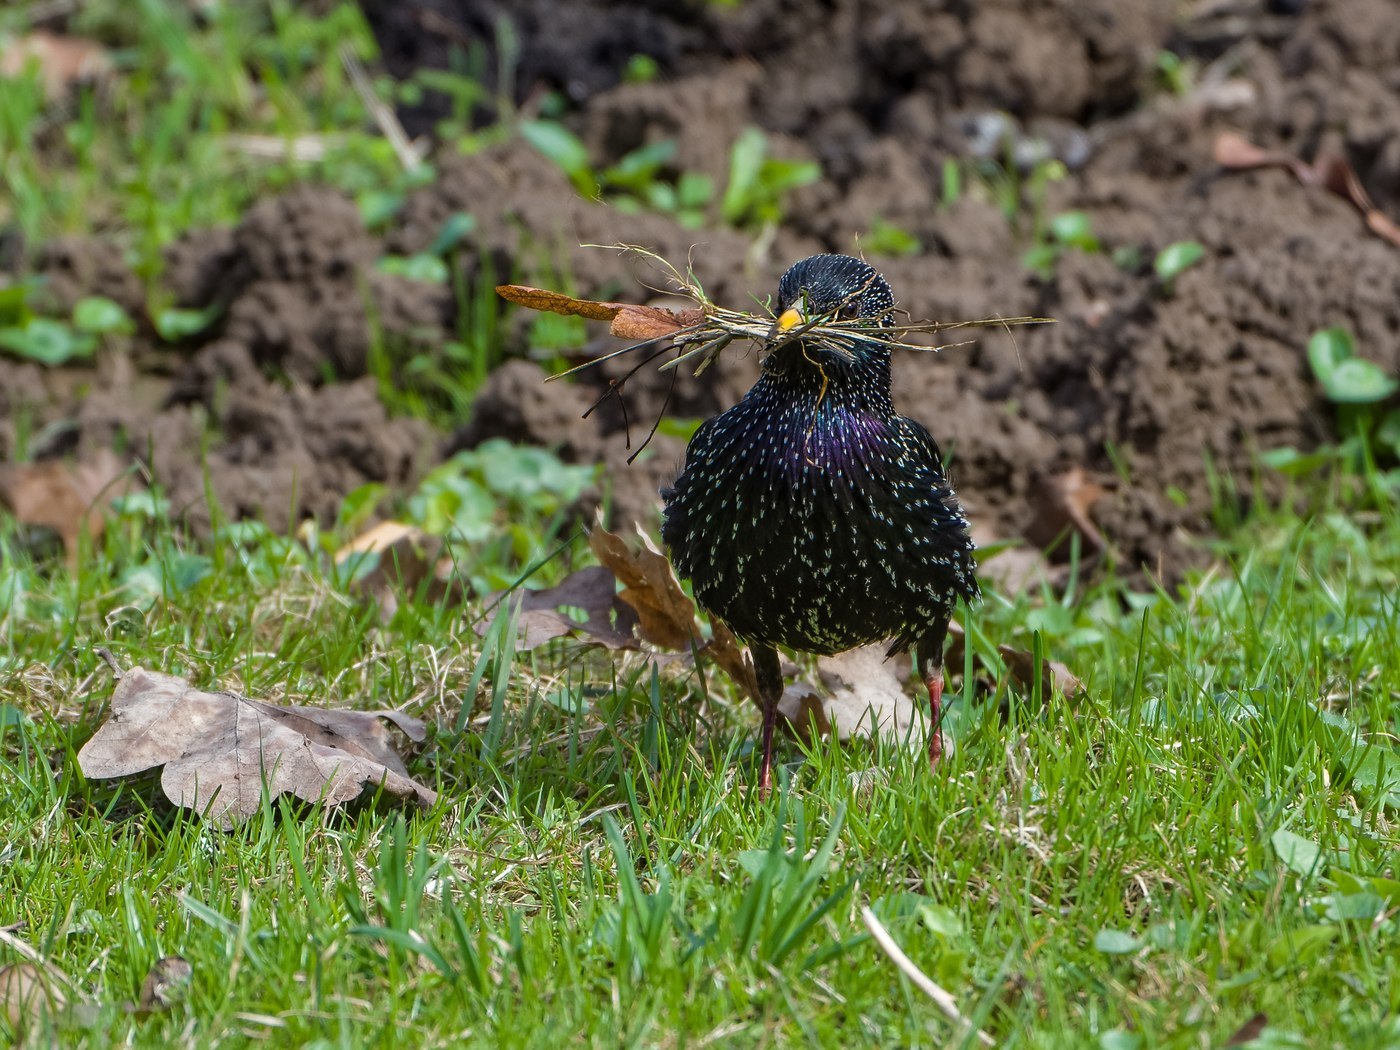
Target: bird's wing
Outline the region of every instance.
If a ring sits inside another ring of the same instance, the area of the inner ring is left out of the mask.
[[[901,435],[909,445],[924,452],[931,461],[934,468],[940,475],[944,473],[943,462],[941,452],[935,440],[927,429],[921,424],[914,420],[904,416],[896,416],[894,422]]]

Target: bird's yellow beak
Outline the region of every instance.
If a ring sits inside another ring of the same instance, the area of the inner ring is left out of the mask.
[[[805,322],[805,317],[799,309],[793,307],[786,310],[776,318],[768,336],[769,342],[799,326]]]

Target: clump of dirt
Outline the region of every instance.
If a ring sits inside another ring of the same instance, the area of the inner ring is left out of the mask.
[[[118,242],[95,237],[70,236],[54,238],[37,249],[34,268],[43,280],[34,306],[46,313],[68,315],[80,299],[89,296],[103,296],[117,302],[129,313],[134,315],[144,307],[145,297],[144,288],[128,262],[123,248]]]
[[[121,441],[144,461],[155,483],[169,500],[173,512],[185,520],[196,534],[208,535],[215,519],[206,498],[206,483],[224,520],[255,518],[284,533],[305,517],[333,520],[345,493],[371,481],[404,487],[421,471],[431,437],[430,427],[413,419],[388,419],[371,379],[313,389],[297,386],[287,390],[256,377],[232,387],[212,414],[200,404],[173,406],[152,416],[133,410],[119,398],[90,397],[81,405],[78,416],[84,440],[102,446]],[[202,459],[195,455],[208,422],[216,427],[219,437]],[[229,348],[238,344],[222,344],[226,356],[237,357]]]

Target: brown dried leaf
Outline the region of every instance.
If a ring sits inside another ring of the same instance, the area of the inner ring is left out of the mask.
[[[575,298],[558,292],[523,285],[505,284],[496,286],[496,293],[506,300],[534,310],[582,317],[595,320],[611,320],[625,309],[639,309],[622,303],[593,301]]]
[[[703,649],[746,694],[756,704],[760,703],[755,671],[751,656],[747,649],[722,622],[714,621],[712,625],[712,637]]]
[[[682,588],[669,561],[640,528],[636,529],[643,547],[635,551],[619,536],[596,525],[589,533],[590,546],[601,563],[609,569],[624,586],[618,597],[637,612],[640,637],[645,641],[666,649],[687,650],[702,637],[695,617],[695,606]]]
[[[639,648],[632,629],[638,623],[636,614],[631,606],[619,600],[614,573],[604,566],[593,566],[575,572],[555,587],[522,592],[505,600],[519,602],[517,649],[532,649],[556,638],[573,635],[613,650]],[[478,635],[485,635],[496,618],[505,611],[499,605],[494,615],[478,622],[474,627]],[[580,622],[561,610],[567,607],[581,610],[586,618]]]
[[[1343,156],[1328,153],[1320,154],[1311,165],[1286,152],[1262,150],[1234,131],[1219,134],[1214,144],[1214,159],[1223,167],[1234,170],[1243,170],[1272,166],[1287,167],[1302,185],[1320,186],[1350,203],[1363,215],[1368,229],[1394,245],[1400,246],[1400,226],[1376,207],[1354,169]]]
[[[126,467],[110,449],[102,449],[91,456],[75,463],[53,460],[17,465],[0,465],[0,504],[6,505],[20,523],[53,529],[61,539],[70,562],[77,559],[81,534],[85,532],[95,540],[101,536],[104,524],[103,510],[107,501],[133,487],[133,482],[124,477]]]
[[[32,1026],[55,1022],[67,1011],[68,1000],[59,982],[41,966],[27,962],[9,964],[0,969],[0,1006],[14,1031],[23,1032]]]
[[[137,668],[125,673],[113,693],[111,717],[79,751],[79,766],[91,778],[127,777],[162,764],[161,788],[173,803],[203,812],[225,829],[257,813],[265,791],[271,799],[288,792],[306,801],[337,805],[358,797],[366,787],[382,786],[389,795],[428,807],[436,800],[436,792],[410,779],[381,719],[391,721],[413,740],[423,739],[423,723],[398,711],[358,711],[278,706],[227,692],[211,693],[193,689],[185,679]]]
[[[1061,662],[1046,660],[1040,668],[1042,697],[1048,698],[1058,692],[1067,698],[1082,692],[1082,681]],[[1029,689],[1034,685],[1037,672],[1034,653],[1006,645],[999,645],[998,650],[1013,679]]]
[[[918,744],[925,740],[921,725],[926,721],[924,709],[908,691],[908,664],[903,665],[905,673],[900,675],[900,661],[886,656],[888,645],[880,643],[861,647],[829,657],[818,658],[817,665],[823,688],[819,690],[804,681],[787,687],[780,702],[779,713],[799,735],[806,735],[814,725],[821,735],[834,734],[840,739],[895,733]]]
[[[642,544],[641,550],[633,551],[622,538],[596,523],[589,535],[590,545],[598,559],[625,587],[617,596],[634,609],[638,619],[638,632],[643,640],[662,648],[688,652],[702,637],[693,601],[686,595],[668,559],[640,528],[636,529]],[[751,656],[726,626],[717,621],[712,624],[711,640],[700,646],[700,651],[710,656],[719,667],[757,703],[758,692]]]
[[[135,1012],[144,1015],[166,1010],[184,999],[193,975],[193,969],[190,963],[181,956],[164,956],[156,962],[144,980]]]
[[[1285,152],[1265,150],[1255,145],[1237,132],[1227,131],[1219,134],[1213,145],[1214,160],[1222,167],[1233,170],[1248,170],[1263,167],[1287,167],[1302,181],[1308,181],[1304,173],[1307,167],[1297,158]]]
[[[624,306],[611,321],[610,332],[613,336],[629,340],[646,340],[662,338],[673,335],[704,320],[704,312],[699,309],[677,311],[661,307],[641,306]]]
[[[1366,224],[1371,231],[1386,240],[1393,245],[1400,247],[1400,225],[1379,210],[1373,210],[1366,214]]]
[[[1268,1025],[1269,1019],[1266,1013],[1256,1012],[1237,1029],[1224,1044],[1225,1047],[1234,1047],[1247,1045],[1255,1040],[1264,1030]]]
[[[0,46],[0,77],[13,78],[22,75],[31,62],[36,63],[46,98],[51,102],[60,100],[75,84],[104,80],[112,74],[114,67],[106,49],[95,40],[60,35],[41,30],[11,39]]]
[[[1063,663],[1048,660],[1042,670],[1042,695],[1048,697],[1057,690],[1069,698],[1083,690],[1082,683]],[[1035,665],[1033,653],[1006,645],[1000,645],[998,651],[1012,678],[1023,686],[1029,687],[1034,683]],[[945,653],[944,662],[946,667],[958,668],[965,663],[966,651],[966,632],[958,622],[954,621],[949,624],[949,643]]]
[[[1093,506],[1105,493],[1105,489],[1079,466],[1044,480],[1038,488],[1034,505],[1034,517],[1025,530],[1026,538],[1050,554],[1068,554],[1067,536],[1078,533],[1082,541],[1085,554],[1099,554],[1105,547],[1104,537],[1091,520],[1090,514]]]
[[[430,536],[413,526],[393,521],[377,523],[335,552],[334,560],[352,574],[350,588],[352,592],[374,596],[388,616],[393,614],[399,595],[415,591],[424,579],[435,572],[443,541],[440,537]]]
[[[1364,215],[1376,209],[1355,171],[1345,158],[1335,154],[1321,154],[1315,160],[1313,170],[1315,181],[1334,194],[1348,201]]]

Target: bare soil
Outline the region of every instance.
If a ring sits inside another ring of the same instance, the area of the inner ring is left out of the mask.
[[[388,419],[364,373],[374,331],[420,340],[449,339],[458,307],[449,290],[373,273],[376,256],[423,250],[454,211],[473,214],[480,253],[461,253],[468,283],[485,274],[567,272],[579,294],[638,300],[658,277],[637,262],[581,244],[631,242],[693,266],[713,299],[741,307],[769,293],[786,265],[815,250],[859,251],[856,234],[883,220],[918,236],[925,250],[902,258],[871,257],[912,316],[945,320],[1035,314],[1058,318],[1057,325],[982,333],[973,345],[898,358],[896,398],[951,451],[959,489],[974,516],[998,534],[1044,537],[1047,484],[1076,467],[1107,491],[1092,513],[1119,561],[1172,575],[1195,556],[1194,539],[1208,533],[1212,494],[1207,465],[1253,492],[1256,452],[1281,445],[1309,448],[1330,438],[1332,414],[1309,378],[1303,348],[1315,329],[1344,325],[1368,358],[1400,371],[1400,250],[1371,235],[1347,204],[1277,171],[1227,175],[1211,161],[1215,135],[1234,128],[1265,147],[1343,152],[1381,208],[1400,213],[1400,24],[1392,0],[1202,0],[1183,9],[1175,0],[1004,0],[866,5],[853,0],[749,0],[737,6],[560,0],[364,0],[392,74],[447,62],[450,49],[492,39],[498,18],[511,19],[521,48],[512,90],[526,114],[546,90],[560,90],[576,108],[568,118],[601,167],[647,141],[678,138],[677,170],[704,170],[722,182],[729,144],[747,124],[765,129],[776,154],[820,160],[824,178],[793,196],[784,226],[758,241],[720,225],[695,232],[660,214],[628,214],[579,198],[552,163],[521,142],[437,160],[438,180],[415,192],[384,239],[367,234],[351,201],[312,187],[259,203],[235,230],[195,232],[169,249],[164,280],[184,306],[226,305],[221,323],[174,358],[142,348],[76,382],[0,359],[0,458],[7,454],[17,413],[75,423],[47,451],[114,444],[143,459],[196,525],[207,525],[199,432],[213,422],[207,473],[226,514],[260,515],[279,528],[303,515],[329,516],[343,492],[370,479],[405,486],[434,455],[499,434],[558,447],[568,459],[608,462],[617,516],[647,516],[684,451],[664,435],[629,468],[621,413],[613,403],[580,421],[608,374],[545,387],[522,320],[506,327],[510,364],[491,377],[458,433],[438,440],[417,422]],[[1050,187],[1042,212],[1087,211],[1102,252],[1065,251],[1048,281],[1022,266],[1031,209],[1023,207],[1016,226],[972,187],[951,206],[940,198],[940,172],[949,158],[1005,155],[1008,130],[1016,168],[1044,154],[1062,159],[1070,174]],[[733,404],[757,372],[752,354],[734,354],[698,380],[636,377],[627,404],[635,444],[659,412],[698,418]],[[32,257],[58,305],[95,291],[140,309],[142,289],[110,242],[64,240]],[[1202,242],[1207,256],[1166,289],[1151,271],[1157,250],[1186,238]],[[1186,91],[1167,91],[1155,67],[1165,48],[1186,58]],[[649,54],[661,72],[651,83],[622,82],[635,54]],[[403,118],[417,132],[443,113],[431,96]],[[580,354],[613,347],[601,332]]]

